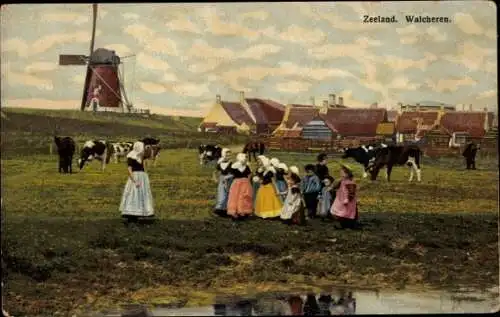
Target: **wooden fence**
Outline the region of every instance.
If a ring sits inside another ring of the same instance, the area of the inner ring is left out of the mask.
[[[315,152],[336,153],[340,152],[343,148],[350,147],[355,147],[373,142],[382,141],[383,137],[370,137],[346,138],[339,140],[334,139],[330,140],[319,140],[300,138],[272,137],[264,137],[262,140],[268,149],[295,152]],[[454,156],[461,155],[463,148],[448,148],[449,137],[445,136],[435,136],[437,137],[427,138],[425,143],[421,145],[424,155],[432,157],[443,156]],[[481,147],[480,153],[492,156],[497,155],[498,151],[498,138],[486,137],[488,138],[470,139]]]

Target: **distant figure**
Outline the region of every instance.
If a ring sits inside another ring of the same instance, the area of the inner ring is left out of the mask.
[[[469,170],[471,169],[474,170],[476,169],[475,162],[477,151],[479,150],[479,146],[472,142],[469,142],[466,146],[462,154],[465,158],[466,162],[466,169]]]
[[[74,140],[70,137],[60,137],[54,136],[54,140],[57,147],[59,158],[59,173],[72,173],[72,162],[73,156],[75,152],[76,146]]]
[[[96,112],[98,109],[100,105],[99,102],[99,96],[102,89],[102,86],[100,85],[96,87],[95,87],[93,91],[91,102],[93,111]]]
[[[260,155],[263,155],[265,151],[265,146],[263,142],[255,141],[249,141],[244,147],[242,151],[243,153],[247,154],[248,157],[248,161],[251,162],[251,157],[253,156],[255,161],[257,161],[257,152],[259,156]]]
[[[323,181],[328,175],[329,177],[329,170],[327,166],[327,155],[324,153],[322,153],[317,156],[316,173],[316,174],[322,182],[322,188],[323,186]]]
[[[143,161],[145,147],[143,142],[138,141],[134,143],[132,151],[127,155],[128,173],[128,180],[125,187],[119,209],[124,217],[130,222],[135,222],[140,217],[150,217],[154,216],[153,199],[148,175],[145,171]]]

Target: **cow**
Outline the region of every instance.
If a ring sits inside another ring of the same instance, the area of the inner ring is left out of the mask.
[[[83,147],[81,151],[81,155],[78,161],[79,166],[80,170],[82,170],[86,162],[91,162],[94,158],[101,161],[101,168],[103,172],[107,164],[108,164],[113,154],[113,148],[112,144],[103,140],[90,140],[85,142]]]
[[[199,153],[200,165],[204,165],[208,163],[213,161],[217,162],[222,156],[222,149],[220,146],[211,144],[203,145],[203,144],[199,146]]]
[[[59,173],[72,173],[72,162],[76,147],[75,141],[70,137],[62,137],[54,136],[54,141],[57,147],[59,158]]]
[[[466,146],[462,154],[465,159],[466,163],[466,169],[469,170],[471,169],[474,170],[476,169],[475,162],[476,155],[478,150],[479,150],[479,146],[472,142],[469,142]]]
[[[251,161],[251,155],[253,155],[255,161],[257,161],[257,154],[259,155],[263,155],[265,151],[265,145],[263,142],[257,141],[249,141],[244,147],[242,151],[242,153],[243,153],[247,154],[248,160],[250,163]]]
[[[415,170],[417,177],[417,181],[421,182],[421,172],[420,163],[422,155],[422,152],[417,145],[391,145],[391,146],[380,148],[376,150],[375,157],[371,160],[367,169],[371,175],[371,179],[372,181],[376,180],[379,172],[382,167],[387,166],[387,180],[390,181],[390,177],[393,166],[398,166],[407,165],[410,169],[410,173],[409,182],[413,180]]]
[[[111,144],[113,148],[113,156],[115,163],[119,163],[120,158],[125,157],[132,150],[133,144],[132,142],[118,142],[114,143],[111,143]]]
[[[156,166],[157,159],[158,159],[161,148],[159,139],[157,139],[149,137],[146,137],[141,140],[140,141],[144,143],[145,147],[144,154],[144,161],[151,159],[153,162],[153,166]]]
[[[376,151],[380,148],[388,147],[383,142],[379,145],[374,144],[364,145],[354,148],[344,148],[343,151],[342,159],[346,159],[351,158],[363,166],[364,170],[363,174],[363,178],[366,178],[368,176],[367,171],[370,161],[375,157]]]

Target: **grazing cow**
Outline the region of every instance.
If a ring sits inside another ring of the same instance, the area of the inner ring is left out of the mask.
[[[54,136],[54,140],[57,147],[59,158],[59,173],[72,173],[72,161],[74,153],[75,153],[76,145],[74,141],[71,137],[62,137]]]
[[[113,146],[109,143],[103,140],[88,140],[84,145],[81,151],[81,156],[78,162],[80,170],[82,170],[86,162],[91,162],[94,158],[102,162],[101,163],[102,171],[104,171],[106,164],[108,164],[113,154]]]
[[[248,154],[247,155],[249,162],[251,162],[251,155],[253,155],[255,161],[257,161],[257,154],[259,155],[263,155],[265,151],[265,146],[263,142],[257,141],[249,141],[244,147],[242,151],[242,153]]]
[[[342,157],[343,159],[352,158],[359,163],[364,166],[363,178],[367,178],[367,171],[370,161],[375,157],[376,151],[380,148],[384,148],[388,146],[382,142],[379,146],[375,144],[364,145],[354,148],[344,148]]]
[[[368,170],[371,175],[371,180],[376,180],[379,172],[382,167],[387,166],[387,180],[390,181],[390,177],[393,166],[397,165],[401,166],[406,164],[410,169],[410,174],[409,181],[412,182],[414,175],[414,171],[416,172],[418,181],[421,182],[421,174],[420,163],[422,152],[417,145],[391,145],[391,146],[380,148],[376,151],[375,156],[371,161],[368,167]]]
[[[145,146],[144,157],[144,161],[149,160],[147,159],[152,159],[153,163],[153,166],[156,166],[157,159],[158,159],[161,148],[160,145],[160,140],[154,138],[148,137],[141,139],[141,142],[143,142]]]
[[[113,148],[113,156],[115,163],[119,163],[120,158],[125,157],[131,150],[133,146],[133,142],[119,142],[115,143],[111,143],[111,144]]]
[[[471,169],[474,170],[476,169],[475,162],[476,155],[478,150],[479,150],[479,146],[472,142],[469,142],[466,146],[462,154],[464,157],[466,161],[466,169],[469,170]]]
[[[216,145],[209,144],[207,145],[200,145],[199,148],[199,153],[200,165],[204,165],[208,163],[213,161],[217,162],[222,156],[222,149],[220,146]]]

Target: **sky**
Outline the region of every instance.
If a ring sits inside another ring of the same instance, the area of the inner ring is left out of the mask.
[[[496,6],[492,1],[415,2],[360,2],[230,3],[148,4],[99,4],[95,48],[102,47],[115,50],[120,56],[136,55],[123,59],[124,83],[129,98],[137,108],[148,108],[154,113],[173,115],[204,116],[214,103],[217,93],[226,101],[239,100],[239,92],[244,91],[247,97],[272,99],[282,103],[309,103],[312,96],[318,105],[332,93],[343,97],[346,105],[352,107],[365,107],[375,102],[384,107],[395,107],[398,102],[411,103],[427,100],[459,105],[472,104],[475,111],[485,107],[497,111],[497,59]],[[88,4],[13,4],[1,6],[1,106],[61,109],[79,109],[85,73],[85,66],[58,66],[58,54],[89,54],[92,6]],[[427,15],[448,17],[452,23],[415,24],[405,22],[405,15]],[[397,16],[398,24],[363,24],[363,15]]]

